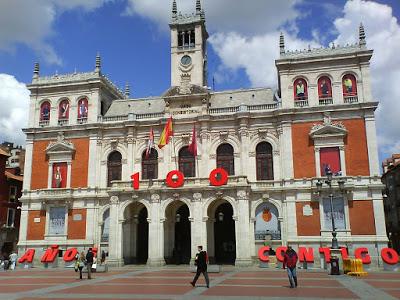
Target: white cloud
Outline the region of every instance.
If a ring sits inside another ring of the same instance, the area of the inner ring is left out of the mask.
[[[0,142],[5,140],[22,145],[25,144],[25,136],[21,130],[22,127],[26,127],[28,118],[29,104],[29,97],[30,93],[24,84],[17,81],[15,77],[7,74],[0,74],[0,107],[2,108],[0,111]]]
[[[263,33],[272,29],[275,29],[285,23],[293,21],[298,17],[298,13],[294,6],[301,1],[299,0],[271,1],[250,0],[242,1],[222,0],[202,0],[202,4],[205,10],[206,18],[208,27],[212,30],[225,32],[232,31],[255,35],[253,34]],[[171,7],[172,0],[128,0],[128,5],[125,14],[130,15],[139,15],[143,17],[148,18],[159,24],[161,29],[168,30],[168,26],[171,16]],[[177,0],[178,10],[184,13],[191,13],[195,11],[195,0]]]
[[[54,34],[53,28],[53,24],[58,14],[66,10],[79,9],[86,11],[92,10],[99,7],[109,0],[70,0],[66,1],[54,0],[2,0],[0,3],[0,51],[13,51],[16,45],[23,44],[31,48],[49,64],[61,64],[62,60],[48,41]]]
[[[339,33],[336,42],[342,44],[355,42],[357,37],[354,34],[354,29],[362,22],[365,28],[367,36],[367,46],[375,51],[371,63],[371,75],[374,100],[380,101],[380,105],[377,111],[377,126],[379,147],[382,154],[389,157],[394,152],[400,153],[400,124],[398,120],[400,113],[400,105],[397,103],[400,98],[400,91],[398,88],[398,78],[400,78],[400,57],[397,52],[400,48],[400,26],[397,19],[393,16],[393,12],[391,7],[373,2],[360,0],[353,0],[346,3],[343,12],[343,17],[335,20],[334,24]]]

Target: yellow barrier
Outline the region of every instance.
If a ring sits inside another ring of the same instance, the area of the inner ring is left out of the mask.
[[[350,261],[350,272],[347,272],[347,275],[354,276],[365,276],[369,274],[363,270],[363,264],[361,259],[349,259]]]
[[[344,274],[346,274],[351,271],[351,259],[347,258],[348,259],[343,259],[343,270]]]

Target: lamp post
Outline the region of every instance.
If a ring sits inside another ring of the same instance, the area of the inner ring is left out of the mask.
[[[338,242],[336,237],[337,235],[334,217],[333,206],[333,191],[332,184],[333,174],[330,168],[326,166],[325,170],[325,174],[327,177],[326,181],[325,179],[325,184],[327,184],[329,188],[330,211],[331,215],[332,229],[332,244],[331,249],[339,249],[339,247]],[[322,191],[323,181],[322,183],[319,179],[316,184],[318,193],[321,195]],[[338,183],[340,191],[343,191],[345,182],[344,180],[339,180]]]

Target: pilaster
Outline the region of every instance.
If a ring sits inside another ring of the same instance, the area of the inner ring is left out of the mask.
[[[252,264],[250,245],[251,240],[249,227],[250,223],[250,217],[249,198],[246,190],[240,190],[237,192],[238,210],[236,218],[237,218],[235,226],[236,236],[236,257],[235,266],[248,266]]]
[[[164,254],[164,224],[163,224],[165,220],[162,216],[161,207],[160,194],[152,194],[151,197],[151,219],[149,225],[149,251],[148,256],[147,265],[152,266],[160,266],[165,265]]]

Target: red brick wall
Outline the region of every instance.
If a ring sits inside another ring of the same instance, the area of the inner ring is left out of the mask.
[[[68,239],[85,239],[86,237],[86,209],[70,209],[68,212]],[[80,214],[82,218],[81,219],[80,221],[74,221],[72,216],[76,214]]]
[[[348,135],[344,140],[345,145],[346,167],[346,174],[352,176],[362,175],[367,176],[369,175],[369,165],[367,143],[365,124],[364,119],[354,119],[350,120],[341,120],[348,131]],[[313,140],[309,137],[309,133],[312,127],[316,122],[305,122],[292,125],[293,160],[294,172],[294,178],[308,178],[316,176],[315,158]]]
[[[88,175],[89,144],[89,139],[85,138],[68,140],[75,145],[76,151],[72,161],[71,170],[71,188],[87,187]],[[39,189],[43,189],[47,188],[48,178],[48,159],[46,156],[45,149],[51,141],[35,141],[33,145],[32,166],[31,190]]]
[[[300,236],[320,236],[321,225],[320,224],[320,219],[319,202],[296,202],[296,207],[297,229],[297,234]],[[313,214],[310,216],[303,216],[303,207],[306,205],[310,205],[312,209]]]
[[[38,210],[36,211],[29,211],[28,214],[28,219],[27,236],[27,240],[43,240],[44,238],[46,222],[46,211],[44,210]],[[35,223],[34,220],[36,218],[40,218],[40,223]]]
[[[376,234],[374,214],[373,204],[372,200],[367,200],[363,201],[349,201],[349,212],[351,231],[351,235],[374,235]]]

